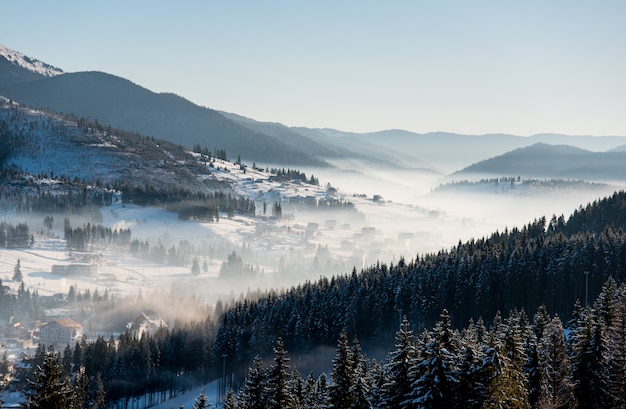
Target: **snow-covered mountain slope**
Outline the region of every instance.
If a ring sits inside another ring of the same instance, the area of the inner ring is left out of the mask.
[[[29,71],[39,74],[46,77],[51,77],[65,73],[61,69],[25,55],[17,51],[8,48],[0,43],[0,56],[3,57],[10,62]]]
[[[149,184],[156,188],[176,187],[193,191],[207,190],[206,181],[210,173],[209,168],[197,163],[193,155],[179,146],[130,133],[115,130],[69,117],[38,110],[26,108],[16,103],[0,97],[0,137],[5,148],[10,146],[5,165],[27,174],[59,177],[64,176],[71,180],[76,178],[91,183],[97,182],[113,184],[117,182],[139,186]]]

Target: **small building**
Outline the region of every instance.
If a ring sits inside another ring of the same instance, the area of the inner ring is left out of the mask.
[[[82,276],[95,277],[97,274],[97,265],[92,263],[72,263],[74,264],[60,265],[52,265],[52,273],[57,275],[66,276],[71,275]]]
[[[165,322],[161,317],[154,313],[146,313],[144,312],[139,315],[135,320],[127,325],[128,329],[139,337],[141,337],[144,332],[154,333],[160,328],[167,328],[167,324]]]
[[[319,224],[314,222],[310,222],[309,224],[308,222],[305,232],[305,236],[308,238],[312,237],[315,235],[319,228]]]
[[[79,341],[82,335],[82,325],[68,317],[64,318],[60,318],[42,325],[39,332],[40,343],[46,346],[52,345],[61,346],[72,345]]]
[[[374,238],[376,234],[376,228],[374,227],[363,227],[361,232],[362,236],[362,239],[366,240],[370,240]]]

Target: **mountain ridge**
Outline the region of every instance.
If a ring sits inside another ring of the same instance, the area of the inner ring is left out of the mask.
[[[158,94],[137,85],[126,79],[97,71],[69,73],[48,78],[13,84],[2,87],[0,91],[7,97],[28,105],[45,107],[55,111],[95,120],[104,125],[159,138],[191,147],[197,145],[226,150],[229,155],[240,155],[247,161],[263,161],[269,163],[304,164],[320,166],[328,166],[324,161],[288,145],[273,137],[253,131],[225,117],[215,110],[198,106],[180,96],[169,93]]]
[[[596,151],[610,151],[626,144],[626,136],[594,136],[542,133],[527,137],[505,134],[464,135],[446,132],[417,133],[400,129],[361,133],[346,132],[329,128],[312,128],[288,127],[279,123],[260,122],[232,113],[222,112],[197,105],[182,97],[171,93],[156,93],[123,78],[97,71],[68,73],[0,45],[0,77],[0,94],[30,106],[40,107],[93,120],[104,125],[158,138],[190,147],[198,145],[211,149],[224,149],[231,157],[240,155],[244,161],[275,165],[318,167],[347,166],[361,168],[376,165],[390,168],[414,169],[443,174],[451,174],[479,162],[537,142],[552,144],[571,144],[581,148]],[[37,67],[50,67],[48,74]]]
[[[569,145],[554,145],[538,142],[527,147],[518,148],[507,153],[483,160],[454,173],[450,177],[469,176],[497,177],[505,175],[511,175],[525,177],[561,178],[580,179],[586,180],[623,181],[626,175],[626,152],[594,152]]]

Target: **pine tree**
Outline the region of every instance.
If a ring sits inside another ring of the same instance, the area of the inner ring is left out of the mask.
[[[575,407],[574,390],[570,375],[570,367],[567,349],[561,321],[556,315],[544,328],[542,337],[539,341],[538,349],[539,353],[539,358],[538,362],[540,377],[539,390],[537,408],[546,409],[571,409]]]
[[[106,393],[102,379],[99,372],[96,376],[96,387],[93,405],[91,409],[104,409],[106,401]]]
[[[193,260],[192,262],[191,273],[195,275],[199,274],[200,273],[200,269],[199,262],[196,256]]]
[[[410,328],[406,315],[402,321],[400,329],[396,334],[395,339],[396,339],[395,350],[390,354],[388,362],[385,367],[385,383],[382,388],[382,400],[385,406],[390,409],[401,408],[405,406],[404,403],[407,401],[412,390],[409,375],[410,366],[416,354],[414,343],[413,334]]]
[[[459,386],[457,369],[460,340],[458,333],[452,331],[450,317],[445,308],[441,314],[441,320],[436,323],[431,340],[424,344],[424,352],[416,366],[416,372],[410,375],[415,380],[412,385],[413,390],[411,394],[413,405],[422,408],[433,408],[454,407]]]
[[[350,391],[350,392],[353,397],[353,404],[352,408],[357,409],[370,409],[372,406],[369,397],[369,381],[367,371],[366,359],[362,354],[360,344],[357,338],[355,337],[351,348],[352,354],[352,361],[354,365],[354,383]]]
[[[232,389],[233,388],[229,388],[228,393],[227,391],[226,397],[223,404],[223,409],[236,409],[238,408],[236,395]]]
[[[493,334],[484,354],[483,366],[481,370],[482,374],[482,382],[485,386],[485,399],[483,404],[483,408],[488,409],[494,408],[529,409],[528,397],[528,393],[525,387],[524,376],[521,368],[513,364],[507,354],[502,351],[495,338],[495,334]]]
[[[533,322],[534,332],[536,339],[542,339],[544,328],[549,324],[551,320],[545,304],[541,304],[538,309],[536,314],[534,315]]]
[[[353,407],[354,402],[352,394],[350,393],[355,383],[354,364],[351,357],[347,333],[345,330],[340,333],[336,355],[333,361],[333,366],[331,376],[331,383],[329,387],[329,407],[335,409],[343,409]]]
[[[329,399],[329,387],[326,373],[321,373],[316,382],[316,398],[314,406],[321,409],[325,409],[329,407],[328,405]]]
[[[19,258],[14,268],[14,273],[12,279],[17,282],[23,282],[23,275],[21,271],[21,263]]]
[[[262,362],[259,356],[255,356],[252,366],[249,369],[243,387],[239,393],[239,405],[241,409],[262,409],[266,407],[264,390],[265,386],[265,381],[262,366]]]
[[[212,407],[212,406],[208,401],[208,399],[204,392],[203,388],[200,393],[196,398],[193,404],[192,405],[192,409],[208,409]]]
[[[47,409],[51,408],[60,409],[69,409],[73,408],[74,400],[74,389],[71,384],[69,377],[65,375],[59,356],[51,346],[44,354],[43,359],[43,363],[37,367],[33,375],[34,379],[29,381],[30,389],[27,393],[29,408],[38,409],[36,408]]]
[[[582,353],[582,373],[579,373],[580,379],[586,390],[584,396],[579,396],[579,403],[581,407],[587,404],[595,408],[611,408],[615,407],[614,397],[611,392],[611,347],[608,336],[610,325],[606,322],[613,322],[614,318],[616,302],[614,302],[612,291],[614,291],[612,283],[606,283],[593,308],[593,319],[590,323],[590,336],[589,341]],[[605,288],[610,290],[605,292]]]
[[[287,352],[284,348],[284,344],[282,338],[278,338],[274,351],[274,364],[269,368],[265,392],[267,400],[267,409],[281,409],[296,408],[296,403],[292,395],[292,379],[289,370]]]
[[[590,370],[593,358],[591,342],[593,330],[595,323],[594,317],[590,309],[581,307],[580,303],[576,302],[573,316],[569,326],[571,330],[569,339],[570,359],[574,384],[574,393],[580,408],[592,407],[593,393],[594,377]]]
[[[618,290],[618,299],[615,317],[611,326],[608,330],[609,347],[611,356],[609,368],[610,373],[609,382],[609,387],[611,394],[615,400],[616,407],[626,407],[626,285],[622,284]]]
[[[470,338],[464,338],[464,345],[459,364],[458,373],[458,382],[459,386],[456,403],[457,407],[462,407],[468,409],[477,409],[482,407],[484,395],[484,384],[481,382],[480,371],[482,363],[482,358],[477,351],[477,344]]]

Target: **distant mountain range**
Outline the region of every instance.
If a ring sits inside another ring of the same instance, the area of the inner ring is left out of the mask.
[[[481,161],[452,174],[452,178],[467,177],[484,177],[517,176],[533,178],[554,178],[575,179],[595,181],[624,181],[626,177],[626,150],[614,150],[607,152],[593,152],[567,145],[550,145],[543,143],[537,143],[528,147],[520,148],[486,160]]]
[[[230,159],[239,155],[248,163],[256,162],[261,165],[297,166],[302,167],[332,166],[360,171],[369,167],[409,170],[434,175],[450,174],[489,158],[494,158],[516,149],[539,143],[557,145],[566,144],[590,151],[599,152],[625,149],[626,137],[612,136],[575,136],[544,134],[525,137],[502,134],[478,135],[462,135],[442,132],[419,134],[401,130],[389,130],[363,134],[349,133],[331,129],[290,128],[277,123],[264,123],[232,113],[226,113],[199,106],[177,95],[165,93],[155,93],[125,79],[101,72],[64,73],[59,69],[0,45],[0,94],[24,104],[89,119],[103,125],[161,139],[190,148],[195,145],[226,150]],[[579,174],[584,174],[583,164],[578,164]],[[573,169],[563,174],[577,174]]]

